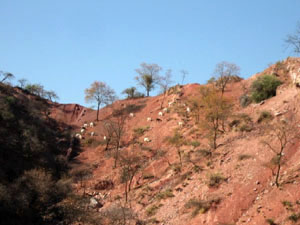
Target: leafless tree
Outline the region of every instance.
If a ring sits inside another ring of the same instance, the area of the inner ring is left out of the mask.
[[[171,84],[173,83],[172,78],[172,70],[170,69],[166,71],[165,75],[160,77],[159,81],[159,85],[163,94],[163,97],[161,103],[161,109],[163,106],[163,104],[167,95],[168,89],[169,89]]]
[[[114,90],[110,88],[107,84],[103,82],[96,81],[91,84],[90,88],[85,89],[85,100],[87,103],[92,102],[97,102],[97,117],[96,119],[98,122],[99,118],[99,109],[101,106],[102,105],[108,105],[115,101],[116,99],[116,95]]]
[[[272,125],[268,124],[268,137],[261,142],[265,146],[275,154],[272,160],[273,164],[275,164],[277,168],[276,167],[275,178],[275,183],[277,187],[279,186],[279,182],[280,172],[282,166],[285,153],[286,149],[292,145],[295,140],[300,138],[300,133],[299,129],[296,125],[298,124],[295,120],[293,116],[291,116],[289,120],[287,119],[277,121],[273,124]]]
[[[138,84],[146,89],[147,96],[149,96],[150,91],[153,90],[158,83],[160,78],[159,74],[162,69],[159,65],[155,64],[151,64],[143,63],[139,66],[141,66],[141,68],[135,70],[139,74],[135,78]]]
[[[180,73],[181,73],[182,81],[182,86],[184,83],[184,81],[187,75],[188,75],[188,71],[184,70],[181,70]]]
[[[300,52],[300,22],[297,23],[296,32],[294,34],[288,35],[286,39],[285,40],[285,41],[287,45],[287,47],[292,47],[294,52],[294,53],[299,54]]]
[[[240,68],[235,64],[224,61],[217,64],[214,72],[215,82],[217,88],[221,91],[222,95],[224,94],[225,89],[227,85],[230,81],[233,75],[234,76],[238,76],[240,73]]]
[[[28,81],[26,80],[28,79],[21,78],[23,79],[19,79],[18,82],[19,83],[21,88],[25,88],[26,85]]]

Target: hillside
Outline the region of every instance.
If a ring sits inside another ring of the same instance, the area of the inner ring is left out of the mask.
[[[111,215],[110,224],[117,224],[117,213],[126,210],[125,219],[132,222],[139,220],[139,224],[168,224],[172,225],[191,224],[209,224],[214,225],[237,224],[294,224],[300,217],[300,194],[299,190],[300,172],[300,153],[298,149],[300,139],[296,138],[286,147],[283,158],[283,164],[279,175],[280,187],[276,187],[274,174],[275,166],[270,163],[275,154],[261,142],[268,140],[277,147],[276,138],[268,139],[268,128],[280,121],[293,118],[294,133],[298,133],[299,109],[299,93],[298,86],[300,74],[300,58],[290,58],[277,63],[248,79],[230,83],[223,96],[231,99],[234,104],[232,113],[225,126],[225,131],[218,139],[219,147],[212,151],[206,137],[206,132],[200,125],[195,123],[195,112],[186,110],[192,108],[190,100],[200,98],[199,92],[200,84],[191,84],[172,88],[164,99],[163,95],[152,97],[117,101],[113,105],[103,108],[100,112],[100,121],[94,121],[97,112],[74,105],[55,106],[52,115],[56,119],[67,122],[75,127],[75,132],[79,132],[84,123],[96,122],[94,127],[88,127],[81,142],[83,150],[77,159],[93,167],[93,176],[85,181],[88,195],[100,202],[103,207],[98,209],[101,214]],[[282,81],[275,96],[259,104],[253,103],[244,108],[239,105],[240,96],[250,92],[251,83],[262,74],[273,74]],[[112,122],[116,123],[124,120],[124,126],[120,140],[119,153],[124,155],[114,168],[115,149],[106,145],[109,131],[106,127]],[[271,116],[266,122],[260,122],[262,111]],[[128,167],[133,173],[133,179],[124,179],[124,168],[129,176]],[[128,193],[128,203],[124,204],[126,186]],[[132,156],[138,156],[140,161],[130,161]],[[167,108],[161,117],[158,112],[163,112],[162,108]],[[125,217],[119,214],[121,221]],[[83,189],[77,184],[76,189]],[[92,138],[90,132],[96,133]],[[233,125],[234,119],[237,124]]]

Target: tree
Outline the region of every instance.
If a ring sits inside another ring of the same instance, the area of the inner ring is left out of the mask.
[[[182,78],[182,86],[184,83],[184,81],[187,75],[188,75],[188,71],[184,70],[182,70],[180,71]]]
[[[162,109],[163,105],[165,99],[167,95],[168,89],[169,89],[171,84],[173,83],[172,78],[172,70],[170,69],[166,71],[165,75],[160,77],[159,82],[160,83],[158,83],[160,87],[163,94],[162,102],[161,103],[161,107]]]
[[[90,88],[85,89],[85,100],[87,103],[92,102],[97,102],[97,115],[96,119],[98,122],[99,118],[99,112],[100,106],[104,105],[108,105],[114,102],[116,99],[115,91],[109,87],[106,83],[97,81],[95,81],[91,84]]]
[[[224,94],[226,86],[230,81],[233,76],[238,76],[240,72],[240,68],[235,64],[224,61],[217,64],[214,72],[214,76],[216,81],[215,83],[217,88],[221,91],[222,95]]]
[[[45,94],[44,92],[45,97],[51,101],[56,100],[60,99],[59,98],[57,94],[53,91],[45,91]]]
[[[163,69],[158,65],[156,64],[152,64],[143,63],[139,66],[141,66],[141,68],[135,70],[139,74],[135,78],[138,84],[146,89],[147,97],[148,97],[151,90],[153,90],[158,83],[160,78],[159,76],[159,72]]]
[[[262,141],[263,146],[264,145],[276,155],[272,158],[272,162],[277,168],[275,174],[275,183],[278,188],[279,184],[279,180],[280,172],[282,166],[285,153],[286,150],[295,140],[300,138],[300,134],[299,129],[297,126],[298,123],[291,117],[288,121],[287,119],[281,121],[277,121],[273,124],[272,125],[268,124],[268,137]]]
[[[0,77],[2,77],[2,78],[0,82],[2,83],[6,80],[9,80],[14,78],[14,75],[12,73],[0,71]]]
[[[42,98],[46,97],[45,96],[45,91],[43,85],[39,84],[28,84],[25,86],[25,90],[26,90],[32,94],[36,95]]]
[[[136,98],[144,97],[144,94],[141,93],[137,91],[138,90],[134,87],[130,87],[132,88],[128,88],[123,91],[122,94],[126,94],[127,95],[127,99],[131,99]]]
[[[121,175],[121,182],[125,184],[124,188],[125,196],[125,200],[127,203],[128,199],[128,193],[130,192],[132,183],[134,177],[141,167],[142,159],[139,155],[132,153],[134,152],[125,151],[120,155]]]
[[[224,131],[221,130],[221,128],[228,118],[231,112],[232,105],[230,100],[225,98],[214,88],[203,87],[200,91],[201,95],[201,109],[203,117],[201,123],[202,127],[208,131],[208,138],[212,145],[212,148],[215,149],[218,147],[217,143],[217,139]]]
[[[18,82],[19,83],[21,88],[25,88],[26,85],[28,81],[26,80],[28,79],[21,78],[23,79],[19,79]]]
[[[289,35],[287,37],[285,40],[285,41],[287,45],[287,47],[292,47],[294,52],[294,53],[299,54],[300,52],[300,22],[298,22],[297,25],[295,34]]]

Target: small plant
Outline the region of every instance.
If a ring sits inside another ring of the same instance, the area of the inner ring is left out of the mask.
[[[278,224],[273,221],[275,220],[268,218],[270,219],[266,219],[266,222],[271,225],[276,225]]]
[[[258,118],[257,122],[260,123],[264,121],[269,120],[273,118],[273,116],[270,112],[266,111],[262,111],[260,114],[259,118]]]
[[[276,78],[275,76],[271,75],[263,75],[259,77],[252,83],[251,87],[252,93],[251,98],[256,102],[260,102],[264,100],[272,97],[276,95],[276,91],[277,87],[281,84],[281,81]]]
[[[206,149],[199,149],[201,150],[197,150],[196,153],[199,154],[204,157],[210,157],[211,155],[211,151]]]
[[[282,201],[283,206],[286,207],[287,210],[292,210],[293,208],[293,204],[289,201]]]
[[[300,219],[300,213],[296,213],[298,214],[294,213],[288,217],[288,219],[295,223]]]
[[[145,132],[149,130],[149,126],[145,126],[147,127],[143,127],[135,128],[134,130],[134,134],[137,136],[142,136]]]
[[[209,181],[208,183],[209,187],[219,187],[220,184],[224,181],[225,181],[225,179],[221,174],[217,173],[213,174],[210,174],[209,177]]]
[[[156,197],[158,200],[165,199],[173,197],[175,197],[175,195],[174,195],[172,190],[171,189],[167,189],[163,191],[158,193],[156,196]]]
[[[252,100],[251,97],[250,97],[247,95],[242,95],[239,100],[240,104],[242,107],[246,107],[251,104]]]
[[[144,180],[149,179],[153,179],[155,176],[153,174],[147,173],[143,175],[143,178]]]
[[[247,154],[240,154],[238,157],[238,158],[240,161],[252,158],[252,156]]]
[[[185,142],[184,138],[177,129],[176,129],[172,137],[167,137],[167,141],[171,144],[175,146],[179,147],[185,144]]]
[[[197,141],[193,141],[189,144],[195,148],[200,146],[200,142]]]
[[[243,131],[247,132],[251,132],[253,128],[249,125],[248,124],[244,124],[240,126],[239,130],[242,132],[245,132]]]
[[[221,199],[219,198],[213,198],[211,199],[206,201],[194,199],[190,199],[185,205],[185,208],[189,209],[193,208],[192,215],[192,217],[194,217],[200,213],[203,214],[205,213],[215,205],[219,204],[221,201]]]
[[[157,205],[159,206],[155,205],[152,205],[152,206],[146,209],[146,212],[147,216],[151,216],[155,215],[157,211],[162,205]]]

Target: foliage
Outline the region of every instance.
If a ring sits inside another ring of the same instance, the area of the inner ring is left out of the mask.
[[[149,126],[144,126],[146,127],[140,127],[136,128],[133,130],[135,135],[138,136],[142,136],[145,132],[149,130]]]
[[[173,136],[169,137],[167,137],[167,141],[171,144],[177,147],[179,147],[185,144],[185,140],[181,133],[177,130],[179,129],[175,129]]]
[[[241,154],[238,156],[238,160],[240,160],[240,161],[252,158],[253,156],[246,154]]]
[[[247,95],[242,95],[239,100],[240,104],[242,107],[246,107],[251,104],[252,100],[251,97],[250,97]]]
[[[123,91],[122,94],[126,94],[128,96],[125,98],[129,99],[140,98],[144,97],[144,94],[141,93],[137,91],[135,87],[130,87],[132,88],[128,88]]]
[[[0,71],[0,80],[1,78],[0,82],[2,83],[6,81],[6,80],[10,80],[14,78],[14,75],[12,73],[8,72]]]
[[[149,96],[150,91],[153,90],[160,80],[159,73],[162,69],[159,65],[155,64],[153,64],[141,63],[141,68],[135,70],[139,74],[135,78],[138,84],[146,89],[147,96]]]
[[[264,121],[268,121],[272,119],[273,117],[273,115],[268,111],[262,111],[260,114],[258,119],[257,122],[260,123]]]
[[[260,76],[252,83],[251,88],[251,93],[252,91],[251,98],[256,102],[260,102],[264,100],[272,97],[276,95],[276,91],[277,87],[281,84],[281,81],[274,76],[265,74],[265,75]]]
[[[223,177],[224,176],[218,173],[214,173],[216,174],[211,174],[209,175],[209,179],[208,183],[209,187],[219,187],[220,184],[224,181],[225,181],[225,178]]]
[[[66,125],[60,124],[48,117],[44,117],[44,112],[48,107],[48,103],[42,99],[30,99],[21,93],[17,94],[12,87],[0,83],[0,183],[0,215],[1,219],[0,224],[10,225],[17,224],[49,224],[72,223],[82,216],[82,211],[77,211],[77,216],[70,216],[69,212],[75,210],[74,206],[69,204],[72,199],[72,191],[68,174],[69,166],[66,156],[67,149],[71,148],[73,152],[79,151],[78,143],[72,139],[69,132],[62,132],[63,129],[69,129]],[[89,214],[86,210],[84,214]]]
[[[192,213],[192,217],[194,217],[198,215],[199,213],[203,214],[210,210],[210,208],[214,205],[220,204],[221,200],[220,198],[211,198],[211,199],[204,201],[206,200],[191,199],[185,204],[185,208],[190,209],[192,208],[193,209]]]
[[[300,213],[293,213],[287,218],[290,220],[295,223],[300,219]]]
[[[218,93],[216,89],[212,88],[205,88],[203,87],[200,91],[202,96],[201,101],[201,105],[203,106],[201,111],[203,115],[202,122],[201,120],[201,125],[204,129],[208,131],[207,136],[212,145],[212,148],[215,149],[217,148],[217,139],[221,133],[221,128],[224,129],[225,123],[229,117],[231,113],[232,107],[231,100],[227,99]]]
[[[159,192],[156,196],[156,197],[158,200],[170,198],[176,196],[172,193],[174,192],[170,189],[166,189],[166,190]]]
[[[273,221],[275,220],[268,218],[270,219],[266,219],[266,222],[271,225],[279,225]]]
[[[146,211],[147,216],[151,216],[155,215],[160,206],[158,205],[152,205],[152,206],[147,208]]]
[[[92,102],[96,102],[97,104],[97,120],[98,122],[99,112],[99,108],[103,105],[108,105],[115,101],[116,99],[116,95],[114,90],[109,87],[106,83],[97,81],[95,81],[91,84],[90,88],[85,89],[85,100],[87,103]]]

